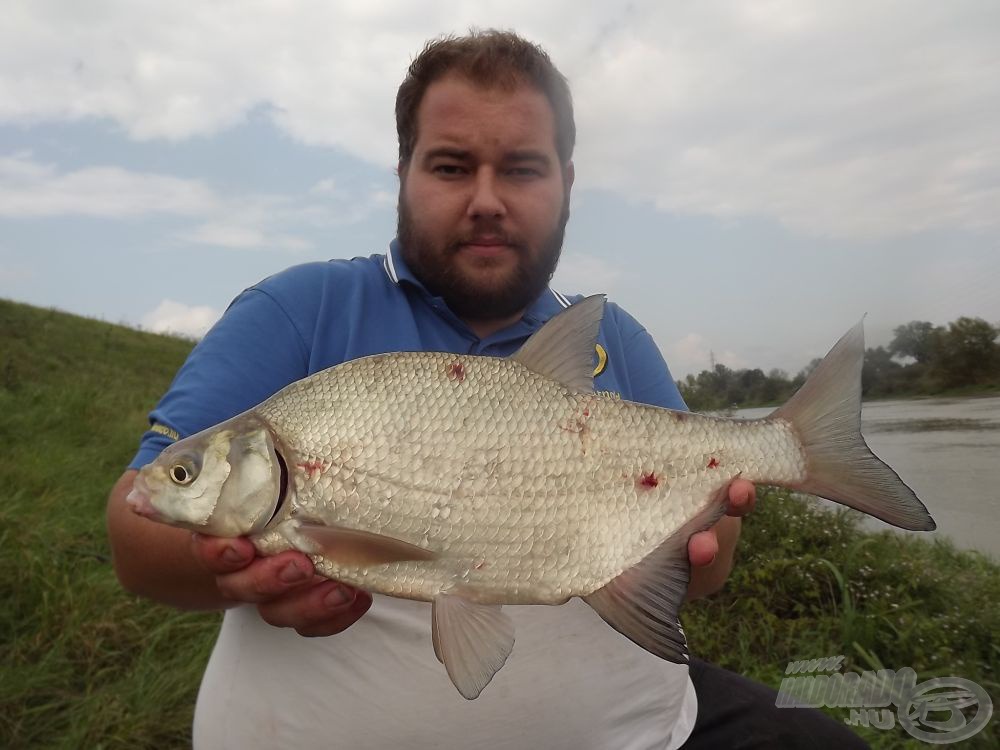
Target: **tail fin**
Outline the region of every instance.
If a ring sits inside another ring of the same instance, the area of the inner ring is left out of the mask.
[[[912,530],[934,530],[936,525],[923,504],[891,468],[875,456],[864,441],[860,431],[861,393],[861,375],[864,351],[863,325],[860,321],[832,349],[793,397],[769,416],[769,420],[781,419],[790,423],[801,440],[806,457],[807,475],[805,480],[792,488],[844,504],[902,528]]]

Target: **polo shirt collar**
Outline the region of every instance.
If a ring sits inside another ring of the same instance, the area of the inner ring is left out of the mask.
[[[392,239],[388,251],[384,256],[383,265],[384,270],[390,281],[397,285],[404,283],[414,285],[426,294],[430,294],[409,268],[404,259],[399,239]]]
[[[538,329],[548,320],[559,312],[572,304],[568,298],[547,286],[546,288],[527,309],[522,317],[521,323],[526,324],[532,330]],[[404,260],[402,250],[398,239],[393,239],[383,260],[383,269],[390,281],[398,286],[407,284],[415,287],[428,297],[434,297],[413,273]]]

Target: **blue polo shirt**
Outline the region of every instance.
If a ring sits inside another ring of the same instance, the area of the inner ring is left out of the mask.
[[[443,299],[430,293],[405,264],[398,242],[393,240],[387,254],[297,265],[270,277],[244,291],[230,305],[221,319],[195,347],[150,416],[151,429],[144,434],[138,452],[128,467],[137,469],[153,460],[171,441],[191,435],[256,405],[290,383],[331,366],[363,356],[396,351],[439,351],[489,356],[509,356],[549,319],[583,295],[567,298],[547,287],[516,323],[481,340],[448,307]],[[595,389],[615,393],[626,399],[677,409],[686,408],[665,363],[650,335],[636,320],[614,303],[607,303],[597,342],[608,356],[595,380]],[[595,367],[604,358],[595,354]]]

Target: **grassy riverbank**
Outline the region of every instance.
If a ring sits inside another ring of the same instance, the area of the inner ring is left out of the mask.
[[[191,713],[199,677],[215,636],[217,614],[182,614],[129,597],[118,588],[111,571],[103,525],[104,496],[133,452],[147,412],[189,350],[192,343],[0,300],[0,567],[0,748],[179,748],[188,745]],[[1000,568],[981,556],[904,535],[860,533],[853,515],[814,511],[808,503],[780,494],[768,494],[746,524],[736,571],[724,593],[683,610],[693,653],[776,687],[788,661],[844,654],[846,670],[912,666],[922,680],[935,675],[957,675],[976,681],[997,698],[1000,651],[992,639],[1000,629]],[[907,736],[898,727],[890,731],[868,730],[865,737],[877,747],[902,747]],[[970,746],[997,746],[997,719]],[[840,720],[848,713],[842,709],[829,712]]]
[[[939,676],[964,677],[980,684],[996,701],[1000,695],[1000,648],[994,638],[1000,627],[1000,565],[981,554],[958,550],[947,540],[928,540],[917,534],[862,531],[861,514],[848,510],[831,512],[806,499],[769,489],[763,491],[756,512],[745,521],[735,569],[725,589],[714,597],[688,605],[682,613],[692,652],[777,689],[788,662],[844,655],[843,672],[913,667],[920,681]],[[868,742],[877,748],[925,747],[897,727],[891,731],[858,729]],[[963,747],[1000,747],[1000,722],[994,720],[980,736]],[[829,709],[825,712],[839,720],[848,718],[848,709]]]

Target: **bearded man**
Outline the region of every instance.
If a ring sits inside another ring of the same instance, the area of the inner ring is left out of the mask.
[[[475,702],[466,702],[454,689],[431,648],[429,604],[372,595],[316,575],[307,555],[292,551],[260,559],[248,540],[207,538],[131,515],[125,501],[138,468],[154,459],[167,444],[246,410],[297,379],[353,358],[392,351],[425,350],[506,357],[572,300],[548,287],[559,258],[573,185],[575,128],[568,84],[543,51],[512,33],[490,31],[431,42],[412,64],[396,96],[400,180],[397,236],[384,255],[301,265],[270,277],[242,293],[194,350],[154,412],[138,453],[108,498],[108,525],[118,577],[128,590],[181,608],[228,610],[198,695],[193,744],[203,748],[340,747],[351,748],[672,748],[688,741],[730,744],[756,736],[771,746],[789,733],[774,721],[774,693],[699,661],[689,667],[665,662],[622,637],[578,599],[560,607],[508,606],[519,643],[501,673]],[[678,409],[686,408],[649,333],[617,305],[608,302],[598,341],[607,357],[594,386],[632,400]],[[729,574],[741,516],[753,506],[753,485],[738,481],[730,487],[730,516],[688,543],[693,570],[689,599],[715,591]],[[824,732],[835,732],[840,748],[854,736],[831,722],[804,737],[814,748]],[[785,711],[785,728],[809,713]]]

